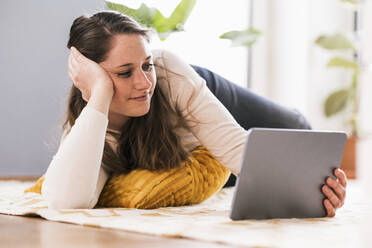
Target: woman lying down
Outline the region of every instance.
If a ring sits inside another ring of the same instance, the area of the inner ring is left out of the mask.
[[[115,12],[100,12],[90,16],[81,16],[74,20],[70,30],[70,37],[67,45],[70,50],[68,62],[68,73],[73,83],[68,102],[67,118],[63,126],[64,131],[59,148],[52,160],[46,173],[30,191],[39,192],[51,208],[83,208],[106,207],[153,208],[194,204],[202,202],[224,186],[231,173],[237,176],[247,132],[208,88],[204,79],[199,76],[192,67],[175,55],[165,50],[150,50],[149,33],[131,18]],[[343,170],[335,170],[336,179],[328,178],[323,188],[324,205],[329,216],[334,216],[337,208],[342,206],[345,198],[346,178]]]

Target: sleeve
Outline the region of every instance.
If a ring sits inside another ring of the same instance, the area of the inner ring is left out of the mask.
[[[86,106],[76,120],[74,125],[68,134],[64,132],[57,152],[54,156],[45,174],[45,180],[41,188],[42,195],[50,208],[63,208],[67,209],[80,208],[93,208],[96,204],[109,175],[101,166],[105,138],[108,122],[108,118],[102,113],[91,107]]]
[[[170,88],[172,101],[176,103],[187,120],[191,120],[191,131],[198,140],[204,146],[226,167],[235,175],[239,174],[244,146],[247,135],[247,131],[239,125],[230,113],[208,88],[204,79],[199,76],[192,68],[192,67],[177,56],[167,51],[162,51],[161,54]],[[192,120],[196,120],[195,125]]]

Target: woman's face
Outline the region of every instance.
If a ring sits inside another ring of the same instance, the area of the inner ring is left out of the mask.
[[[112,79],[114,88],[114,93],[109,111],[109,127],[115,129],[119,129],[126,121],[130,117],[136,117],[146,115],[150,108],[150,101],[156,85],[156,78],[155,69],[153,65],[153,60],[149,45],[144,37],[136,34],[130,35],[118,35],[114,37],[112,48],[107,55],[107,59],[99,64],[110,74]]]

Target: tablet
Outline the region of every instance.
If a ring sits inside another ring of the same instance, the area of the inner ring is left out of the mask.
[[[342,132],[290,129],[253,128],[249,130],[243,153],[240,171],[238,175],[230,215],[231,220],[286,218],[311,218],[328,216],[322,201],[326,198],[321,189],[327,177],[335,178],[332,171],[339,166],[342,158],[347,135]]]

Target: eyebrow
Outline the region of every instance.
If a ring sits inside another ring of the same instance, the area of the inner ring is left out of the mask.
[[[122,67],[129,66],[133,65],[133,63],[126,63],[128,64],[124,64],[117,67]],[[146,56],[145,61],[151,58],[151,55],[147,57]]]

